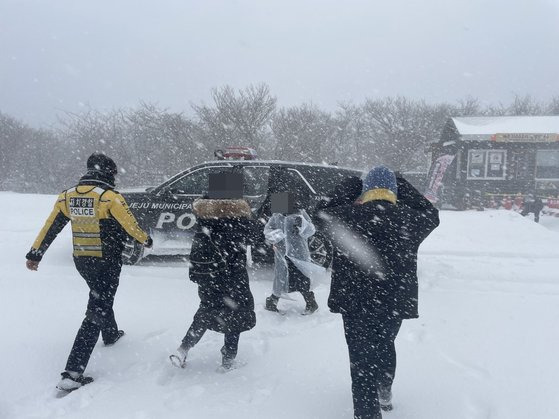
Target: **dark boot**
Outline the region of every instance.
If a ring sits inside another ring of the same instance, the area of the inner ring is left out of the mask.
[[[279,311],[277,307],[278,301],[279,301],[279,297],[278,297],[273,294],[271,296],[266,298],[266,302],[265,309],[269,311],[276,312],[278,312]]]
[[[222,357],[222,369],[226,370],[230,370],[234,368],[235,364],[234,362],[236,357],[236,354],[229,353],[225,347],[222,347],[221,351]]]
[[[379,385],[377,392],[380,406],[382,410],[386,411],[390,411],[394,408],[391,401],[392,399],[391,386],[385,386]]]
[[[118,330],[118,332],[114,340],[110,341],[104,341],[104,345],[106,346],[110,346],[114,345],[117,341],[125,335],[125,332],[122,330]]]
[[[354,419],[383,419],[381,413],[379,413],[372,416],[368,415],[364,416],[360,415],[356,415],[355,414]]]
[[[314,293],[311,291],[307,292],[309,293],[303,293],[303,297],[304,297],[306,303],[305,314],[311,314],[313,313],[319,308],[317,303],[315,299]]]

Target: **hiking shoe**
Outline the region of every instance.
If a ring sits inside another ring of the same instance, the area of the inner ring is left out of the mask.
[[[222,363],[221,367],[225,370],[230,370],[234,368],[235,362],[234,363],[235,359],[234,357],[223,356],[222,359]]]
[[[303,314],[311,314],[315,312],[319,307],[317,303],[313,292],[309,292],[308,294],[303,294],[306,304],[305,313]]]
[[[379,386],[377,390],[377,392],[381,409],[385,411],[390,411],[394,408],[391,402],[392,399],[391,386]]]
[[[58,390],[69,392],[73,391],[89,383],[93,382],[93,378],[85,376],[76,372],[63,371],[65,372],[61,373],[62,378],[56,386]]]
[[[186,360],[188,353],[188,349],[184,348],[181,344],[177,349],[175,353],[170,355],[169,358],[172,364],[177,367],[180,368],[185,368],[186,364]]]
[[[316,301],[314,300],[306,303],[305,314],[311,314],[318,310],[319,307]]]
[[[236,353],[232,353],[228,352],[225,346],[223,347],[222,347],[220,351],[222,355],[222,363],[221,367],[222,369],[227,371],[232,369],[235,367],[235,363]]]
[[[229,371],[234,369],[237,367],[237,363],[235,359],[237,355],[230,355],[226,353],[222,350],[222,364],[220,368],[223,371]]]
[[[277,306],[279,299],[279,298],[274,295],[270,295],[272,296],[266,298],[266,300],[265,309],[269,311],[275,312],[279,312]]]
[[[125,332],[122,330],[118,330],[117,335],[115,339],[111,341],[104,341],[104,345],[106,346],[110,346],[114,345],[117,341],[125,335]]]

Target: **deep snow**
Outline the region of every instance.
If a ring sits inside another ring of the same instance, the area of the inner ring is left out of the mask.
[[[68,226],[48,251],[37,273],[25,270],[24,257],[54,203],[55,196],[14,194],[0,192],[0,300],[2,340],[0,347],[0,418],[101,418],[105,419],[186,418],[293,418],[348,419],[352,417],[349,366],[340,315],[330,314],[327,308],[328,277],[317,282],[315,291],[320,308],[313,316],[299,316],[304,304],[301,297],[279,303],[288,311],[285,317],[264,311],[263,304],[272,287],[270,270],[253,271],[251,286],[257,305],[257,326],[252,330],[242,334],[238,358],[248,364],[227,374],[217,373],[223,336],[209,331],[192,353],[189,364],[183,371],[170,366],[167,356],[179,343],[198,305],[196,286],[187,280],[186,264],[182,260],[149,261],[133,267],[124,267],[115,305],[117,320],[127,334],[115,347],[97,346],[87,371],[96,381],[62,399],[55,399],[55,387],[85,309],[88,289],[73,267]],[[559,417],[558,381],[559,373],[557,325],[559,318],[559,218],[543,217],[540,225],[509,211],[462,212],[441,212],[441,225],[422,246],[419,261],[420,295],[420,319],[405,321],[397,341],[398,367],[394,390],[394,411],[383,415],[387,418],[450,419],[518,419]]]

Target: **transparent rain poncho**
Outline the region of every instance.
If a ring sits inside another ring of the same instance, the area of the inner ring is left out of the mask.
[[[267,223],[264,229],[265,238],[269,242],[273,244],[275,260],[275,271],[273,287],[273,295],[280,296],[289,292],[289,279],[288,266],[286,260],[288,256],[298,269],[306,276],[311,278],[325,269],[312,262],[308,243],[308,239],[314,234],[316,230],[309,216],[305,210],[298,210],[295,214],[283,215],[285,214],[274,213]]]

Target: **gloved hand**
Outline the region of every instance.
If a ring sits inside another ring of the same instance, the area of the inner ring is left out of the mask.
[[[291,226],[291,233],[295,235],[300,234],[301,230],[302,222],[302,217],[298,216],[296,216],[293,220],[293,222]]]
[[[144,247],[148,248],[152,248],[153,244],[153,241],[151,237],[149,235],[148,238],[144,243]]]
[[[34,271],[37,271],[40,262],[27,259],[26,261],[26,265],[27,269]]]
[[[279,229],[275,229],[266,233],[265,236],[266,241],[272,244],[275,244],[285,239],[285,235],[283,231]]]

